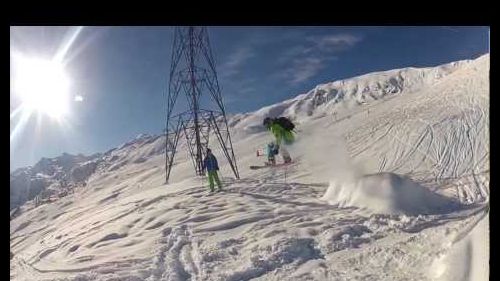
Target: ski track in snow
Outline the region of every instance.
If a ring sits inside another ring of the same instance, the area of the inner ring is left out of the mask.
[[[312,118],[299,119],[304,132],[299,137],[327,155],[329,147],[320,147],[320,138],[334,141],[339,137],[345,140],[347,154],[357,163],[364,163],[363,171],[367,173],[390,172],[404,175],[427,188],[460,203],[461,208],[430,215],[418,215],[370,213],[358,206],[331,205],[321,199],[329,185],[314,178],[321,167],[307,165],[308,154],[303,151],[292,151],[295,163],[286,167],[250,170],[249,165],[259,165],[263,158],[255,158],[255,150],[270,139],[268,133],[236,134],[233,141],[242,180],[233,180],[228,164],[220,167],[225,191],[209,196],[206,179],[193,177],[190,160],[186,154],[177,154],[170,185],[164,185],[163,155],[143,158],[160,144],[161,139],[138,146],[126,145],[116,151],[119,160],[108,169],[94,175],[86,186],[55,202],[28,209],[11,221],[11,250],[16,254],[11,261],[11,280],[329,280],[474,280],[483,264],[475,265],[473,259],[483,260],[485,254],[478,245],[489,209],[489,99],[487,71],[490,65],[483,58],[461,66],[437,82],[412,92],[390,97],[357,107],[331,120],[330,104],[324,103],[325,110]],[[470,264],[458,278],[449,268],[452,264]],[[242,119],[238,125],[263,118],[263,110]],[[334,153],[327,162],[342,161]],[[223,156],[215,151],[221,163]]]

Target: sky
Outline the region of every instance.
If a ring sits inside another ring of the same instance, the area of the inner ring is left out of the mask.
[[[166,104],[173,38],[173,27],[38,27],[10,27],[11,83],[10,99],[11,113],[10,171],[23,166],[33,165],[43,157],[56,157],[64,152],[74,154],[82,153],[87,155],[108,150],[124,143],[143,133],[154,135],[161,134],[165,126]],[[473,59],[489,52],[489,27],[322,27],[208,27],[209,37],[225,107],[228,113],[247,112],[306,93],[319,84],[352,77],[372,72],[408,67],[428,67],[465,59]],[[20,104],[18,94],[13,86],[17,74],[13,69],[15,54],[25,57],[51,59],[62,57],[64,68],[70,82],[70,93],[72,97],[69,113],[63,120],[55,120],[45,115],[33,115],[24,119],[13,113]]]

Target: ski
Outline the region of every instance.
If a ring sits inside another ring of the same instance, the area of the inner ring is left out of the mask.
[[[289,163],[285,163],[273,165],[261,165],[263,166],[256,165],[252,165],[248,167],[253,170],[267,168],[274,168],[286,166],[294,163],[295,162],[291,162]]]

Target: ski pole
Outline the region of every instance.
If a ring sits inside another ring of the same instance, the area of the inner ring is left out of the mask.
[[[200,176],[201,178],[201,187],[204,188],[204,177],[205,173],[204,170]]]
[[[286,187],[287,182],[286,178],[287,180],[287,167],[285,164],[285,172],[284,183]]]

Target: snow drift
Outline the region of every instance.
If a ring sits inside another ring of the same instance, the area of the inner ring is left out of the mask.
[[[323,197],[323,199],[334,205],[341,207],[357,207],[361,209],[367,209],[374,213],[415,215],[424,214],[433,214],[445,212],[449,212],[456,209],[459,205],[450,199],[431,191],[407,178],[393,173],[376,173],[378,174],[367,175],[349,180],[331,181],[328,189]]]
[[[441,254],[433,263],[429,271],[429,277],[437,281],[464,281],[489,280],[489,268],[486,266],[489,262],[489,214],[485,214],[477,223],[472,225],[472,230],[464,237],[458,241],[447,251]]]

